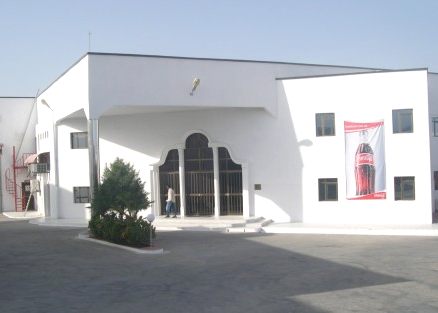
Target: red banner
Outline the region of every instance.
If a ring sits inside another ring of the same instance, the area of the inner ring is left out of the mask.
[[[344,121],[345,141],[346,174],[347,190],[347,199],[356,200],[382,199],[386,198],[385,162],[384,139],[384,121],[360,123]]]

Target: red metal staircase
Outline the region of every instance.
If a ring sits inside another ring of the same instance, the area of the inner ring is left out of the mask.
[[[25,204],[23,200],[23,192],[21,187],[17,181],[17,177],[20,172],[27,169],[25,162],[26,158],[34,153],[23,153],[21,157],[17,158],[15,149],[15,145],[13,148],[13,164],[12,168],[8,168],[5,172],[5,187],[8,193],[12,195],[14,199],[15,211],[18,212],[23,211],[23,207]]]

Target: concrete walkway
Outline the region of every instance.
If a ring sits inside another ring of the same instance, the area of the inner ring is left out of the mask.
[[[354,235],[379,235],[402,236],[438,236],[438,224],[424,225],[331,225],[296,223],[266,223],[266,220],[262,218],[256,218],[246,219],[239,217],[222,217],[218,219],[210,217],[202,217],[170,218],[158,217],[153,223],[158,231],[176,231],[180,230],[199,231],[211,231],[241,233],[246,233],[257,232],[261,233],[294,234],[319,234]],[[30,223],[44,226],[73,227],[87,227],[88,222],[81,219],[62,219],[37,218],[30,220]]]
[[[304,234],[323,234],[346,235],[379,235],[402,236],[438,236],[438,224],[424,225],[326,225],[316,224],[294,223],[274,223],[262,228],[264,233]]]

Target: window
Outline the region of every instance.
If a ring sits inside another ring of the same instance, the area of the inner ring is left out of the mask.
[[[438,171],[434,171],[434,189],[437,190],[438,190]]]
[[[395,201],[396,200],[415,200],[415,177],[411,176],[407,177],[394,177]]]
[[[316,113],[315,117],[316,121],[316,136],[334,136],[335,134],[335,114],[333,113]]]
[[[413,131],[413,110],[411,109],[404,109],[400,110],[394,110],[392,111],[393,133],[412,133]]]
[[[438,117],[433,117],[432,119],[433,135],[434,137],[438,137]]]
[[[76,133],[71,133],[71,149],[87,149],[88,147],[88,136],[87,132],[74,132]]]
[[[320,178],[322,179],[318,179],[319,197],[319,201],[337,201],[338,199],[338,185],[337,178]]]
[[[90,201],[90,187],[73,187],[74,203],[89,203]]]

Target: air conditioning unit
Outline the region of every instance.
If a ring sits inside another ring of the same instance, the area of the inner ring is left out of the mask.
[[[46,163],[32,163],[34,164],[29,164],[28,167],[29,170],[32,174],[47,173],[49,172],[48,164]]]
[[[40,182],[36,179],[31,179],[30,182],[30,191],[31,193],[40,192]]]

